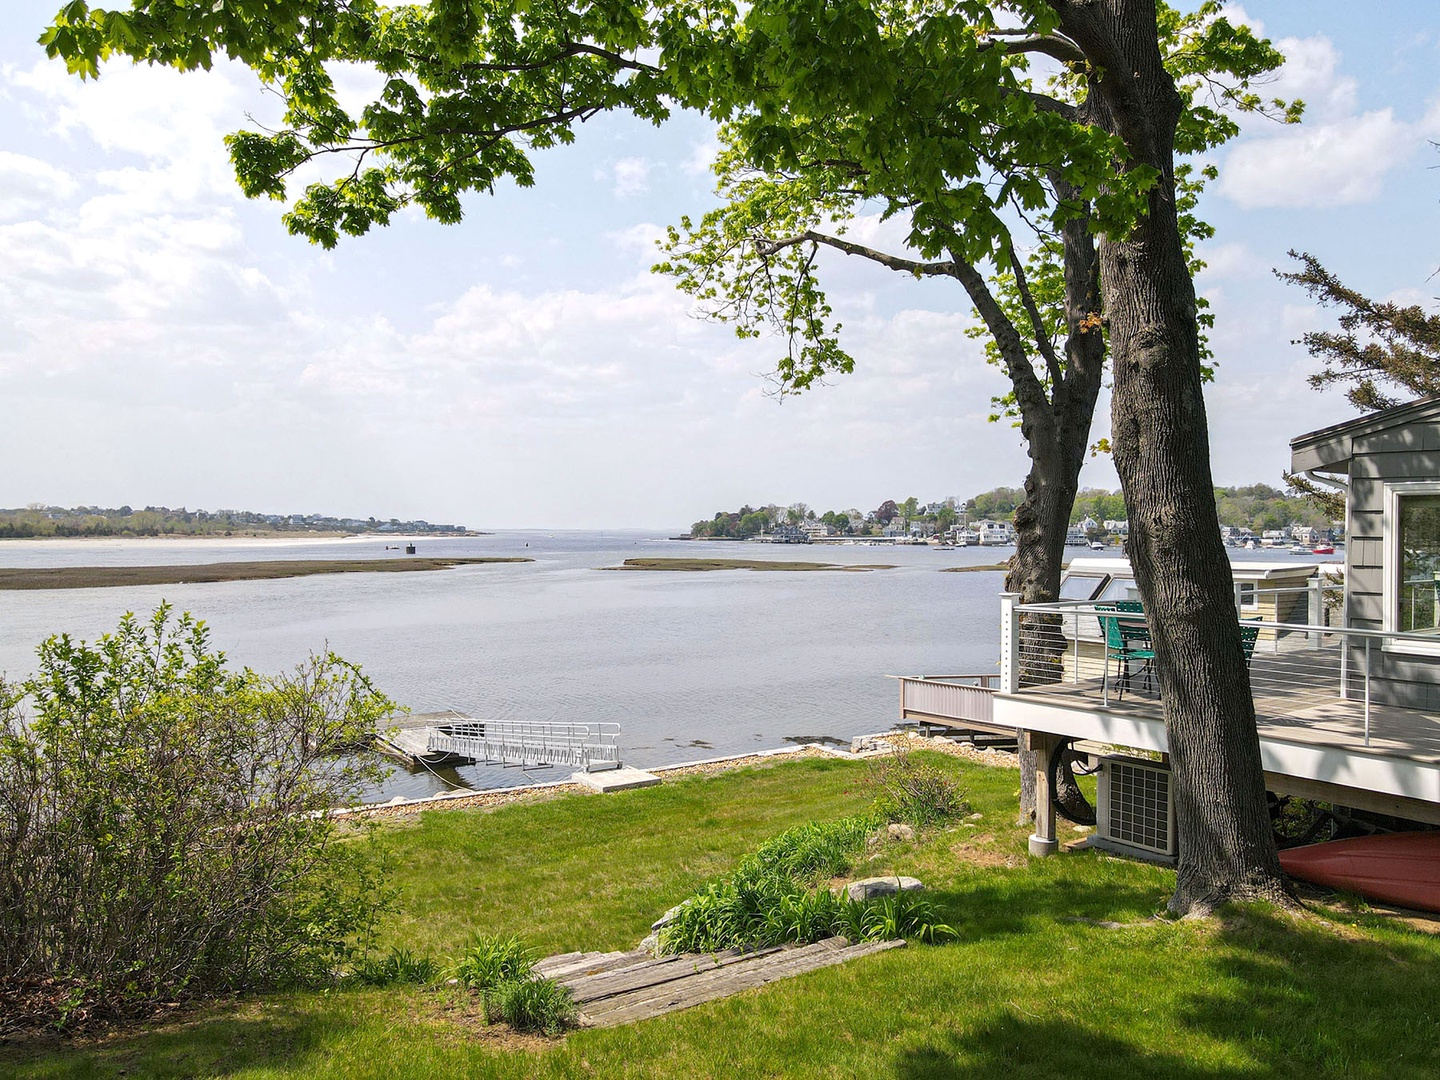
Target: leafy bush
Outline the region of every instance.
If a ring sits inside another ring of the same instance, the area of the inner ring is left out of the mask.
[[[528,979],[532,975],[535,959],[517,935],[502,937],[482,935],[474,937],[452,969],[453,975],[464,985],[472,989],[484,991],[503,982]]]
[[[762,845],[727,877],[710,883],[681,905],[672,921],[659,932],[660,952],[715,952],[727,949],[764,947],[786,943],[812,943],[837,934],[855,942],[906,936],[934,942],[954,935],[953,929],[937,922],[933,907],[911,893],[859,903],[815,884],[847,871],[882,817],[858,816],[826,824],[811,823],[793,828]]]
[[[367,956],[356,962],[352,971],[352,978],[364,986],[381,987],[406,984],[424,985],[437,982],[441,975],[441,968],[432,957],[425,955],[416,955],[406,948],[392,948],[384,957],[374,958]]]
[[[501,1018],[517,1031],[542,1033],[551,1036],[558,1035],[575,1022],[577,1011],[569,990],[553,980],[531,976],[525,978],[501,980],[483,993],[483,1005],[487,1024]]]
[[[900,752],[872,761],[871,781],[879,790],[876,801],[876,812],[889,820],[906,822],[917,827],[926,827],[953,817],[969,813],[970,807],[964,792],[935,766],[916,762],[908,753]]]
[[[487,1024],[501,1019],[517,1030],[556,1035],[575,1021],[576,1009],[568,989],[549,979],[534,974],[535,958],[517,935],[502,937],[483,935],[474,938],[451,970],[463,985],[480,992]]]
[[[240,988],[324,980],[371,930],[383,899],[382,868],[362,841],[343,842],[327,809],[356,797],[360,784],[379,775],[373,758],[334,759],[327,751],[365,740],[393,707],[356,668],[330,653],[313,657],[290,674],[273,678],[227,668],[223,654],[211,650],[205,625],[186,615],[173,622],[163,604],[146,623],[129,616],[93,646],[60,634],[39,646],[39,672],[20,683],[0,683],[0,982],[50,980],[73,986],[83,1012],[93,1015],[180,991]]]

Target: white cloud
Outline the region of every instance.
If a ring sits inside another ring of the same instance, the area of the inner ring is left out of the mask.
[[[1306,38],[1288,37],[1276,43],[1287,59],[1274,81],[1260,88],[1265,96],[1306,102],[1305,120],[1298,126],[1277,126],[1272,122],[1253,117],[1245,123],[1246,135],[1231,148],[1223,163],[1216,190],[1242,207],[1330,208],[1373,201],[1380,195],[1387,175],[1406,161],[1440,129],[1440,108],[1434,107],[1414,123],[1399,118],[1391,107],[1357,113],[1357,81],[1341,73],[1341,54],[1326,36],[1314,36]]]
[[[613,170],[614,180],[614,194],[621,199],[642,195],[649,191],[650,162],[643,158],[624,158],[615,163]]]
[[[697,175],[709,173],[720,153],[720,144],[718,139],[713,136],[694,145],[691,152],[681,165],[682,172],[692,175]]]
[[[39,212],[54,199],[63,199],[74,193],[78,185],[74,178],[65,171],[38,159],[0,149],[0,220],[11,219],[27,214]]]
[[[1372,201],[1379,196],[1386,176],[1424,145],[1433,127],[1433,114],[1415,125],[1398,120],[1388,108],[1325,124],[1301,126],[1264,139],[1252,139],[1235,146],[1223,164],[1217,190],[1246,209],[1266,207],[1296,207],[1327,208]]]

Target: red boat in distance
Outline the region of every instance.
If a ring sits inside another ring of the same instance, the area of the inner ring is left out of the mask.
[[[1311,548],[1311,553],[1317,555],[1334,555],[1336,550],[1333,545],[1325,544],[1321,544]]]
[[[1284,850],[1279,853],[1282,868],[1292,877],[1356,894],[1366,898],[1424,911],[1440,912],[1440,830],[1379,835],[1333,841]]]

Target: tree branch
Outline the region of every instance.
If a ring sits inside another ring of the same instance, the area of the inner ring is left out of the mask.
[[[1052,387],[1059,387],[1063,381],[1064,371],[1062,364],[1045,329],[1044,322],[1033,297],[1023,265],[1016,254],[1013,245],[1007,243],[1006,248],[1011,268],[1014,274],[1018,293],[1031,323],[1037,348],[1046,361]]]
[[[763,256],[771,256],[785,249],[807,242],[825,245],[848,254],[862,257],[898,272],[905,272],[920,276],[955,276],[955,263],[950,261],[928,263],[894,256],[875,249],[812,230],[807,230],[797,235],[780,239],[759,239],[755,241],[757,251]]]

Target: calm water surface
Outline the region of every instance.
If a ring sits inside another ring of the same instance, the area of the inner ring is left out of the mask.
[[[887,673],[987,673],[997,670],[999,573],[939,573],[944,566],[988,564],[1009,557],[1009,548],[933,550],[927,547],[787,546],[669,541],[641,532],[506,532],[486,537],[417,540],[421,555],[524,555],[536,561],[409,574],[351,574],[268,581],[58,591],[0,592],[0,669],[14,677],[32,670],[36,644],[60,630],[93,641],[128,611],[147,613],[164,600],[205,620],[233,663],[276,672],[327,646],[363,667],[383,691],[418,713],[453,708],[483,719],[618,722],[625,763],[643,767],[780,746],[788,740],[841,739],[888,727],[896,715],[897,690]],[[0,566],[171,564],[295,558],[404,558],[383,538],[320,541],[230,540],[6,541],[0,544]],[[668,573],[603,571],[636,556],[728,557],[897,564],[896,569],[863,573]],[[559,777],[560,769],[531,774],[479,765],[437,774],[397,770],[377,797],[430,794],[452,786],[491,787]]]

